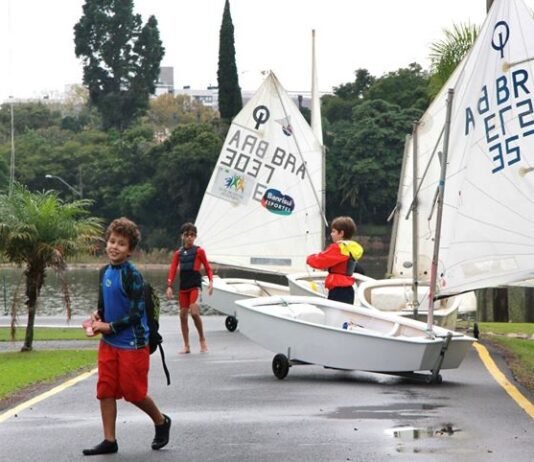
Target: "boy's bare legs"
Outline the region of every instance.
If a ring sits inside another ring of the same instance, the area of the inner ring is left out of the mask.
[[[204,333],[202,320],[200,315],[199,304],[195,303],[190,306],[191,316],[192,316],[195,326],[198,332],[200,344],[200,352],[207,352],[208,350],[207,344]]]
[[[179,353],[185,354],[190,353],[189,333],[188,320],[188,316],[189,308],[184,308],[180,307],[180,312],[179,316],[180,316],[181,329],[183,340],[183,348]]]
[[[169,416],[162,414],[150,396],[147,395],[143,400],[136,402],[131,402],[136,406],[147,414],[152,420],[155,426],[155,435],[151,444],[152,450],[159,450],[168,444],[169,440],[169,435],[171,424],[171,420]]]
[[[112,442],[116,441],[116,428],[117,408],[117,404],[115,398],[105,398],[100,400],[100,405],[102,422],[103,426],[104,435],[104,439]]]
[[[151,418],[155,425],[160,425],[164,423],[165,419],[163,415],[158,408],[150,396],[147,396],[144,400],[136,402],[131,402],[136,406],[147,414]]]

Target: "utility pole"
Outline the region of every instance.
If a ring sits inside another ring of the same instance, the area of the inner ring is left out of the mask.
[[[11,125],[10,129],[11,139],[11,146],[10,169],[9,192],[10,197],[13,192],[14,185],[15,179],[15,153],[14,130],[14,115],[13,102],[13,98],[14,97],[10,96],[10,121]]]

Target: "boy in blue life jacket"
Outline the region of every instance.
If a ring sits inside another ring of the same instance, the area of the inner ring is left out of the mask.
[[[98,354],[98,369],[97,398],[100,403],[104,440],[92,448],[83,450],[83,455],[94,455],[116,453],[118,449],[116,434],[117,400],[123,398],[145,412],[152,420],[155,426],[155,436],[151,445],[152,449],[159,450],[168,444],[171,421],[169,416],[162,414],[148,393],[149,351],[147,317],[145,310],[143,276],[128,259],[140,240],[140,231],[135,223],[124,217],[114,220],[108,227],[105,234],[106,248],[109,264],[104,271],[101,283],[102,304],[91,316],[93,333],[102,334]]]
[[[199,336],[200,352],[207,353],[208,349],[200,313],[199,299],[202,285],[201,267],[204,267],[208,280],[208,296],[213,293],[213,272],[203,248],[195,245],[197,234],[197,227],[192,223],[188,222],[183,224],[180,230],[183,245],[173,254],[173,258],[169,268],[166,295],[167,299],[171,300],[174,296],[173,283],[178,271],[180,284],[178,297],[180,322],[183,341],[183,348],[179,353],[190,354],[188,315],[190,313]]]
[[[363,249],[361,245],[352,239],[356,232],[356,226],[352,218],[346,216],[342,216],[334,219],[331,224],[331,234],[332,243],[322,252],[308,256],[306,261],[308,265],[314,268],[328,271],[329,273],[325,281],[325,286],[328,291],[328,299],[353,304],[355,295],[353,285],[355,280],[352,275],[357,264],[363,253]]]

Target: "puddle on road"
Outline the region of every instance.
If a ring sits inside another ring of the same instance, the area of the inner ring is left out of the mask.
[[[403,441],[408,441],[427,438],[440,437],[450,437],[461,430],[457,428],[454,428],[453,424],[445,424],[435,427],[423,427],[401,426],[384,430],[384,433],[387,435]]]
[[[401,403],[396,403],[380,406],[362,406],[340,407],[334,411],[323,415],[328,418],[341,419],[385,419],[394,420],[405,419],[409,417],[425,418],[431,416],[426,414],[428,412],[445,406],[440,405],[421,403],[409,403],[403,402]]]

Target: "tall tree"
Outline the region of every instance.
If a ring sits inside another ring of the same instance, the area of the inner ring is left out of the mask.
[[[25,338],[22,351],[32,351],[34,323],[38,298],[45,279],[47,268],[51,267],[60,270],[65,267],[65,258],[85,250],[100,236],[102,229],[98,219],[87,216],[86,208],[90,202],[85,200],[65,204],[52,192],[32,193],[22,186],[17,186],[11,195],[4,194],[0,195],[0,250],[10,262],[25,266],[24,274],[26,285],[26,303],[28,310],[28,319]],[[15,312],[13,314],[12,328],[14,326]]]
[[[156,18],[152,15],[143,26],[141,16],[133,13],[133,0],[86,0],[83,9],[83,15],[74,27],[75,37],[75,55],[83,60],[84,68],[83,82],[88,87],[90,102],[97,107],[102,116],[104,129],[115,128],[122,130],[127,127],[139,116],[144,114],[148,108],[149,96],[155,92],[155,84],[159,75],[161,61],[164,55],[164,48],[160,39]]]
[[[226,0],[222,20],[220,31],[219,54],[218,70],[217,74],[219,94],[219,109],[221,118],[229,121],[243,108],[241,90],[239,86],[237,69],[235,57],[234,30],[230,10],[229,0]]]
[[[361,68],[355,71],[355,81],[343,84],[333,88],[335,95],[345,100],[351,100],[362,99],[365,95],[366,92],[376,79],[371,75],[367,69]]]
[[[401,68],[395,71],[387,73],[374,81],[367,91],[366,98],[370,100],[383,100],[389,103],[398,105],[401,108],[416,108],[424,111],[428,106],[429,102],[427,90],[429,77],[419,64],[415,63],[411,63],[405,68]]]

